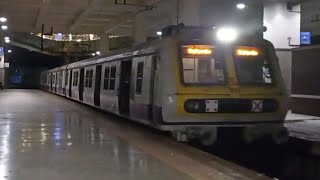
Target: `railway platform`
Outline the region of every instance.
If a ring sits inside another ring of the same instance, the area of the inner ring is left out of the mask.
[[[106,179],[110,180],[159,179],[200,179],[231,180],[270,179],[255,172],[194,148],[186,144],[180,143],[162,133],[86,106],[46,92],[37,90],[5,90],[0,92],[0,179],[49,180],[65,179],[72,180],[85,180],[90,179],[101,180]]]
[[[306,115],[296,114],[289,112],[286,118],[286,123],[285,125],[288,129],[291,137],[292,137],[305,140],[315,142],[319,142],[320,144],[320,117]]]

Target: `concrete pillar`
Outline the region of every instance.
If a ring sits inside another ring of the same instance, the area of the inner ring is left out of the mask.
[[[0,48],[2,48],[1,52],[0,53],[0,59],[1,57],[0,62],[0,82],[2,82],[3,86],[6,87],[6,79],[5,75],[6,75],[5,67],[4,64],[5,66],[4,50],[5,50],[4,47],[4,37],[2,33],[0,35]]]
[[[141,12],[143,13],[139,13],[135,16],[133,21],[134,25],[133,30],[133,34],[134,44],[140,44],[146,42],[147,33],[146,30],[146,25],[147,25],[145,17],[145,12]]]
[[[183,23],[187,26],[199,26],[200,24],[200,7],[201,1],[189,0],[176,0],[172,2],[177,4],[173,7],[178,7],[177,12],[176,18],[178,23]]]
[[[109,34],[102,34],[101,36],[100,34],[99,46],[99,50],[101,53],[102,54],[106,54],[110,52],[110,43]]]
[[[243,30],[251,34],[254,33],[257,35],[259,35],[260,38],[263,38],[263,28],[264,24],[263,23],[264,13],[263,4],[262,0],[250,0],[247,5],[248,5],[247,9],[244,9],[242,13],[246,14],[243,18],[242,16],[241,22],[237,25],[242,26],[240,25],[247,27]],[[241,14],[241,10],[236,10],[239,11],[240,11]]]

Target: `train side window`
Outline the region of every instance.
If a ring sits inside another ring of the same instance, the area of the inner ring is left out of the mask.
[[[89,87],[89,70],[86,70],[85,75],[85,87]]]
[[[110,89],[109,88],[109,84],[110,74],[110,67],[106,67],[105,69],[104,80],[104,87],[102,87],[106,90]]]
[[[68,84],[68,77],[69,73],[67,72],[66,71],[65,78],[65,86],[69,85]]]
[[[63,72],[61,72],[63,71],[59,72],[59,87],[62,88],[63,82]]]
[[[60,73],[58,71],[56,74],[56,81],[57,87],[60,87],[60,80],[59,82],[60,78]]]
[[[136,94],[142,94],[142,90],[143,76],[144,62],[139,62],[137,67],[137,71],[136,84]]]
[[[116,66],[112,66],[111,68],[109,84],[109,90],[115,90],[116,75]]]
[[[73,86],[77,86],[78,84],[78,78],[79,72],[75,71],[77,72],[74,72],[73,82]]]
[[[53,78],[52,83],[55,84],[56,79],[56,75],[54,74],[53,73]]]
[[[89,71],[89,76],[88,83],[88,87],[90,87],[91,88],[93,84],[93,69],[92,69],[90,70]]]
[[[75,86],[76,82],[75,83],[76,79],[76,72],[74,72],[73,75],[72,82],[72,86]]]

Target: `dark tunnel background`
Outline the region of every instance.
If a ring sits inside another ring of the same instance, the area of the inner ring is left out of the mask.
[[[40,73],[45,70],[57,67],[63,65],[64,61],[62,57],[43,54],[18,47],[14,46],[6,45],[4,49],[5,55],[5,61],[10,63],[10,67],[6,69],[6,84],[7,88],[14,88],[33,89],[39,87],[39,83]],[[8,53],[9,48],[13,52]]]

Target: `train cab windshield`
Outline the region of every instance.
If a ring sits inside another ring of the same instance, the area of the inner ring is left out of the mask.
[[[271,68],[270,63],[266,57],[265,53],[262,48],[250,47],[243,46],[241,47],[237,47],[235,48],[234,57],[236,68],[237,73],[240,84],[255,85],[268,85],[273,84],[273,81],[271,73]]]
[[[182,47],[182,75],[184,84],[211,85],[221,85],[225,83],[225,74],[224,59],[219,57],[214,51],[216,50],[212,46],[204,45],[186,45]]]

